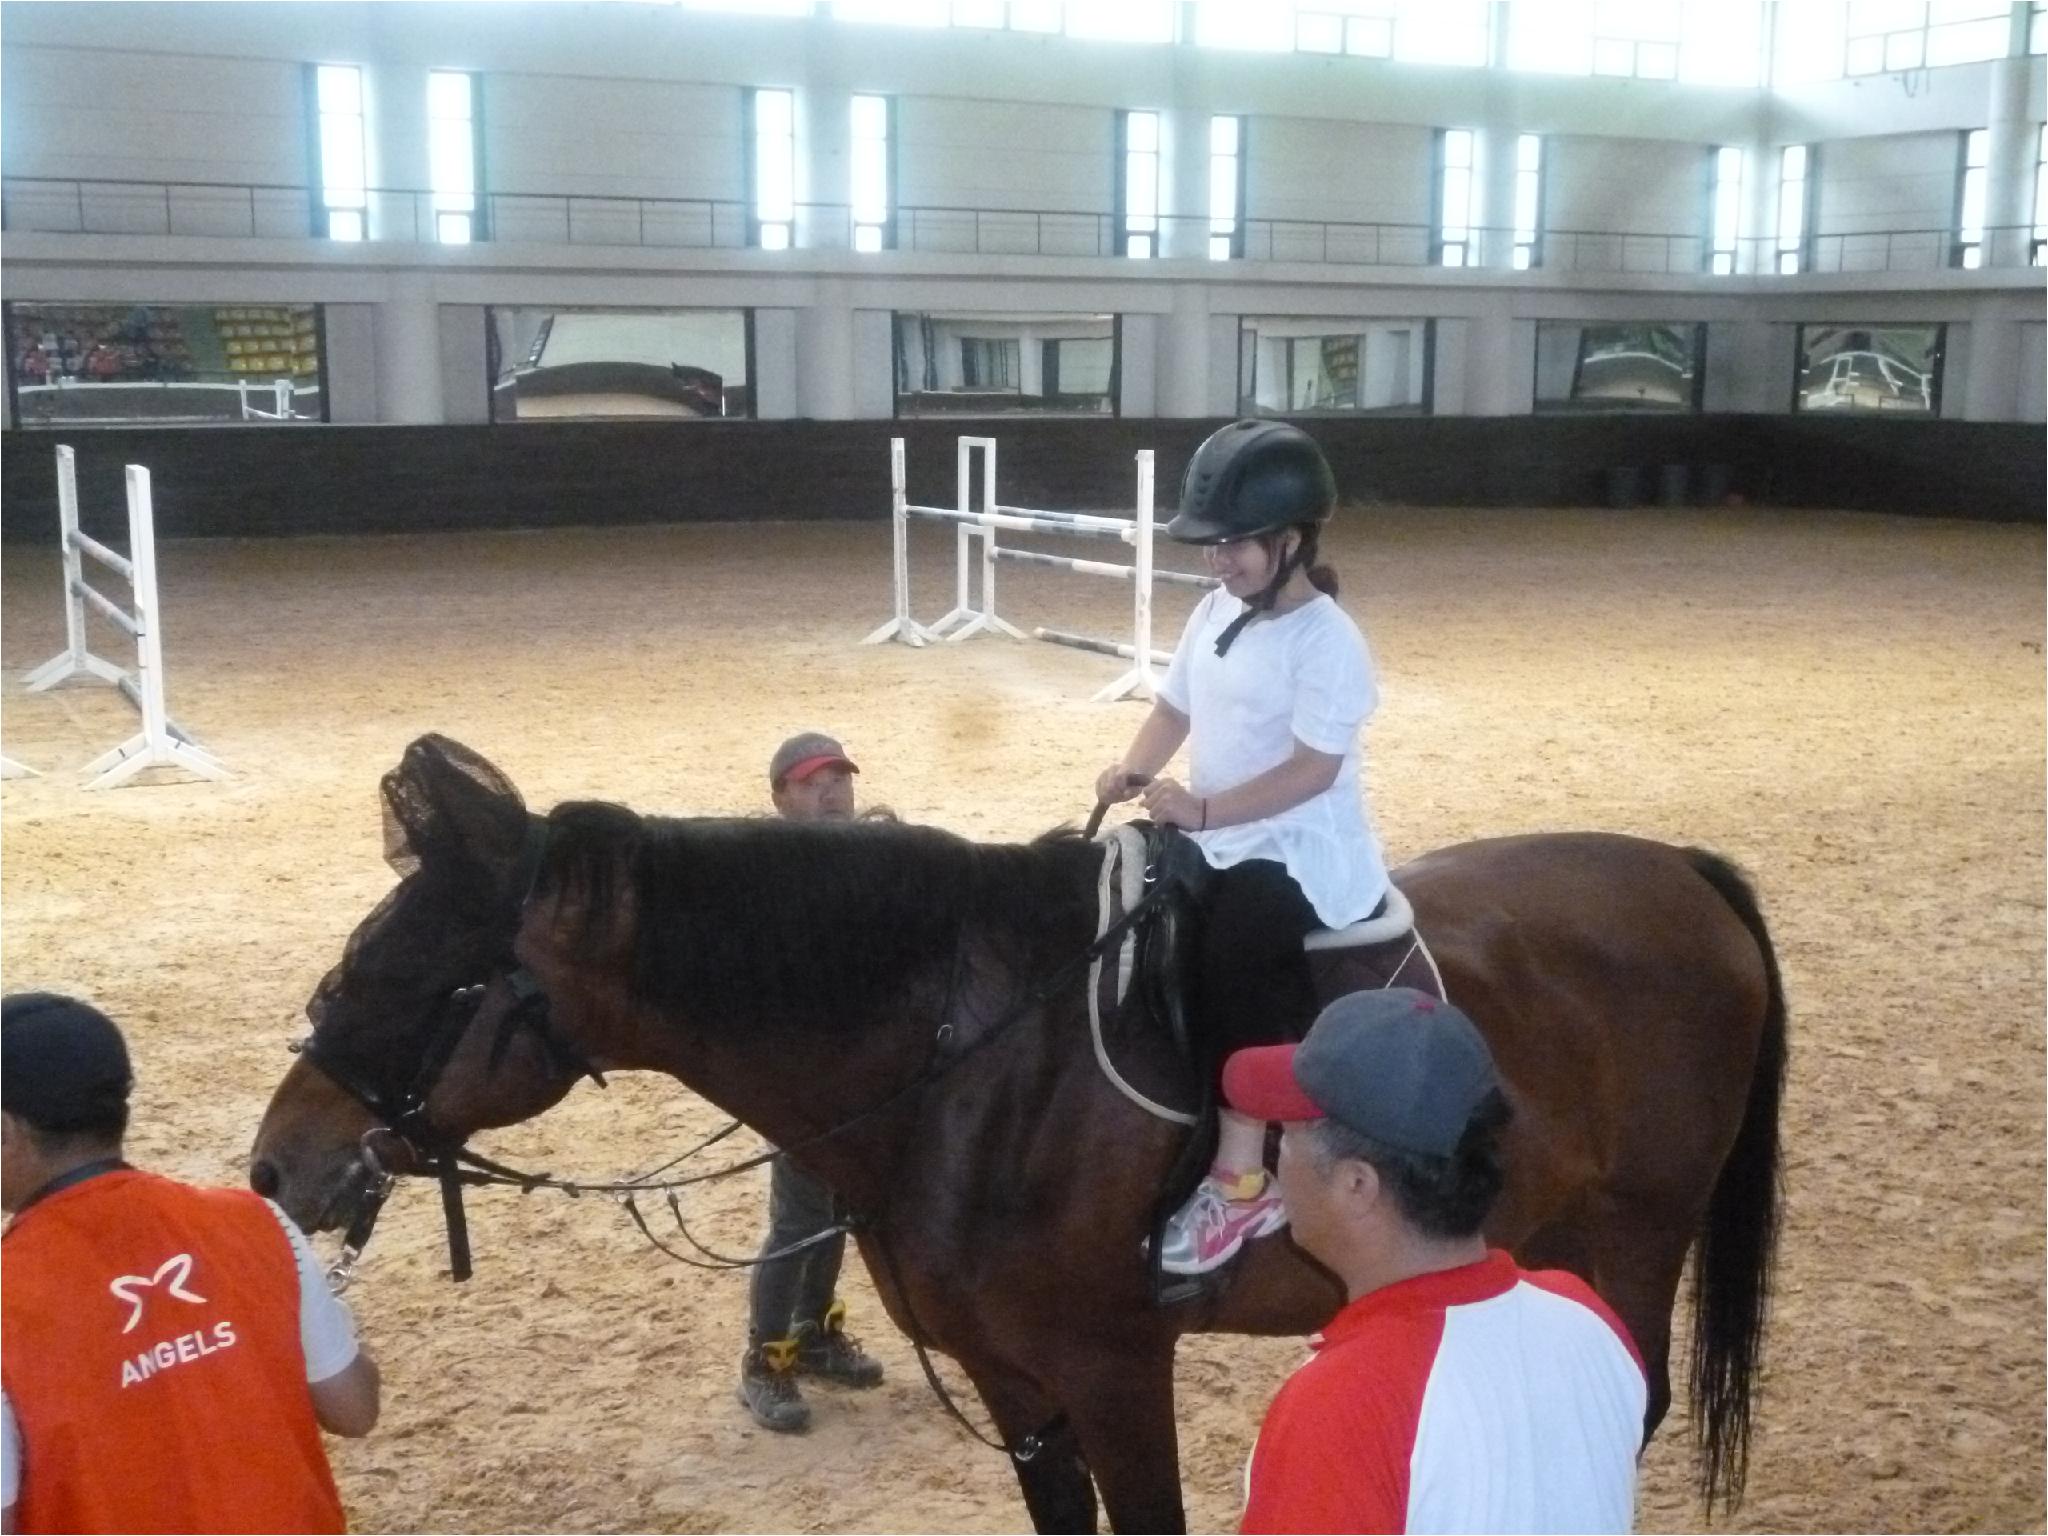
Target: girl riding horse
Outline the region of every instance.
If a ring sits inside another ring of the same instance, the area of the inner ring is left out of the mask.
[[[1195,1012],[1204,1047],[1215,1060],[1308,1022],[1316,1001],[1302,939],[1318,927],[1341,927],[1371,916],[1385,900],[1389,878],[1362,797],[1360,730],[1379,700],[1373,660],[1357,624],[1336,604],[1336,573],[1316,560],[1321,527],[1331,516],[1337,495],[1331,470],[1314,440],[1284,422],[1246,420],[1211,434],[1191,460],[1168,536],[1201,547],[1220,582],[1192,612],[1150,714],[1121,759],[1104,770],[1095,787],[1103,802],[1141,796],[1151,818],[1189,833],[1216,874],[1206,906]],[[1285,1211],[1262,1166],[1263,1126],[1225,1108],[1213,1167],[1166,1227],[1160,1267],[1176,1274],[1204,1273],[1227,1262],[1243,1244],[1283,1227]],[[1187,786],[1159,773],[1184,741],[1191,747]]]

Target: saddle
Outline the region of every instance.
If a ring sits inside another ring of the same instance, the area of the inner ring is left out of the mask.
[[[1104,857],[1098,887],[1098,938],[1149,895],[1158,897],[1113,952],[1093,961],[1088,979],[1091,1038],[1099,1068],[1117,1089],[1146,1112],[1192,1131],[1164,1186],[1148,1251],[1157,1254],[1162,1223],[1191,1192],[1214,1150],[1216,1118],[1214,1069],[1191,1032],[1188,1001],[1201,906],[1215,877],[1196,844],[1177,829],[1138,820],[1100,837]],[[1404,894],[1391,885],[1379,911],[1342,929],[1313,931],[1304,940],[1318,1010],[1349,992],[1404,985],[1445,1000],[1443,982]],[[1175,1305],[1219,1289],[1236,1267],[1235,1263],[1207,1276],[1166,1276],[1154,1266],[1152,1289],[1158,1305]],[[1305,1018],[1288,1022],[1297,1039],[1313,1020]]]

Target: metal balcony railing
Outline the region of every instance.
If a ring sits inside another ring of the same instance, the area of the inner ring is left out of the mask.
[[[1789,262],[1772,239],[1751,237],[1716,252],[1701,234],[1549,229],[1533,242],[1507,229],[1470,227],[1448,242],[1431,226],[1411,223],[1251,218],[1226,236],[1205,216],[1160,216],[1139,233],[1151,256],[1205,259],[1220,238],[1239,260],[1400,267],[1453,266],[1511,267],[1517,244],[1529,248],[1537,269],[1581,273],[1714,274],[1934,271],[1966,266],[2011,268],[2041,263],[2041,243],[2029,225],[1988,229],[1966,244],[1954,230],[1925,229],[1822,233],[1810,236]],[[183,237],[310,239],[316,224],[315,194],[306,187],[267,184],[7,177],[0,181],[0,228],[4,231]],[[477,238],[506,243],[685,249],[742,249],[763,243],[760,226],[744,203],[735,200],[494,191],[474,199],[470,219]],[[1130,226],[1104,212],[913,206],[898,209],[883,233],[889,249],[921,253],[1023,257],[1109,257],[1127,255]],[[364,194],[361,222],[372,242],[430,243],[451,200],[432,191],[378,188]],[[772,233],[799,250],[854,250],[857,231],[850,206],[800,203]]]

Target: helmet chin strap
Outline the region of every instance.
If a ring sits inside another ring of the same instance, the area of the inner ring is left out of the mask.
[[[1283,554],[1272,577],[1263,589],[1248,602],[1243,612],[1224,630],[1215,643],[1214,652],[1219,657],[1225,656],[1239,634],[1255,618],[1273,608],[1279,595],[1301,564],[1302,541],[1297,539],[1294,547]]]

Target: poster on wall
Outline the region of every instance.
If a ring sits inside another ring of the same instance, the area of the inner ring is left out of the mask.
[[[1700,410],[1704,372],[1705,326],[1697,323],[1648,322],[1596,324],[1546,321],[1537,323],[1534,407],[1539,412],[1595,412],[1618,411],[1687,412]]]
[[[133,425],[267,425],[320,422],[327,419],[323,314],[319,305],[210,306],[17,302],[5,306],[10,384],[17,423],[25,429]]]
[[[947,314],[898,312],[893,319],[897,416],[1003,414],[1116,415],[1119,332],[1115,316],[1063,314]]]
[[[1432,410],[1434,321],[1425,319],[1359,320],[1312,317],[1243,316],[1239,323],[1239,415],[1293,416],[1352,414],[1418,415]]]
[[[501,422],[652,418],[673,420],[744,419],[753,415],[750,314],[743,310],[657,310],[493,306],[489,311],[491,420]]]
[[[1799,411],[1938,415],[1946,327],[1938,325],[1846,326],[1808,326],[1799,331],[1799,372],[1794,404]]]

